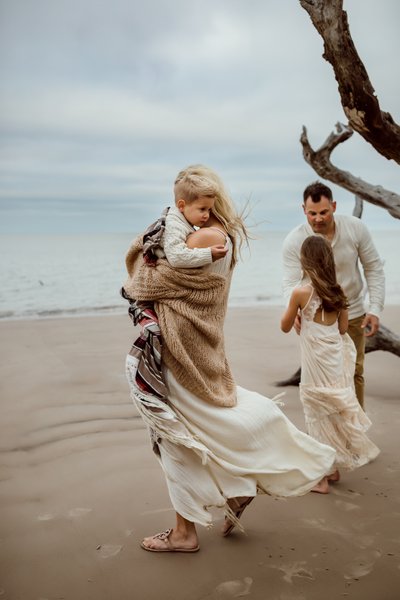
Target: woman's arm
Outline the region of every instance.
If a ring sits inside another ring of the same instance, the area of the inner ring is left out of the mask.
[[[214,260],[215,260],[213,250],[217,248],[220,250],[220,256],[217,258],[221,258],[226,255],[227,249],[222,243],[221,245],[222,238],[221,234],[214,229],[210,229],[205,227],[190,234],[187,238],[186,243],[189,248],[211,248]]]
[[[296,317],[300,308],[304,305],[303,298],[304,294],[302,289],[298,288],[295,288],[292,293],[289,302],[288,306],[286,310],[281,319],[281,330],[286,333],[290,331],[293,326]]]
[[[163,250],[170,265],[175,268],[193,268],[200,267],[212,263],[212,253],[210,248],[203,246],[204,247],[189,248],[186,243],[186,239],[191,230],[191,227],[182,222],[181,218],[175,212],[175,207],[171,208],[166,217],[165,228],[162,243]]]
[[[342,309],[340,313],[339,312],[338,323],[339,331],[341,335],[345,334],[347,332],[348,326],[348,310],[346,309]]]

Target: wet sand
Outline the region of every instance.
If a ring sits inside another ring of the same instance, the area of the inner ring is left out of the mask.
[[[124,358],[134,333],[127,316],[0,322],[1,439],[1,471],[0,598],[6,600],[158,600],[212,600],[245,597],[260,600],[334,600],[342,598],[354,600],[397,600],[400,596],[400,472],[399,437],[400,425],[399,358],[379,351],[366,356],[366,409],[373,423],[370,435],[382,452],[375,462],[343,477],[326,496],[314,494],[288,500],[259,496],[242,516],[246,534],[236,532],[226,539],[219,535],[220,520],[212,530],[199,529],[201,549],[197,554],[154,554],[143,551],[138,544],[143,537],[173,525],[174,519],[161,469],[151,450],[146,430],[130,401],[124,373]],[[230,309],[226,327],[227,350],[239,384],[272,397],[281,391],[273,383],[292,374],[299,365],[298,341],[294,333],[286,335],[279,331],[280,308],[262,308],[251,312],[251,322],[245,309]],[[285,388],[284,411],[301,430],[305,427],[296,387]],[[400,307],[387,307],[381,322],[399,333]]]

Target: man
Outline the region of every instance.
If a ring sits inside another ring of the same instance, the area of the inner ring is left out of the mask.
[[[330,188],[318,181],[308,186],[303,193],[303,209],[307,219],[307,223],[300,225],[291,231],[285,239],[283,249],[283,262],[284,274],[283,287],[285,297],[289,297],[294,287],[300,284],[303,277],[300,264],[300,249],[304,239],[311,235],[322,235],[331,243],[335,260],[338,283],[342,286],[349,303],[349,325],[348,332],[355,345],[357,354],[354,380],[356,393],[360,405],[364,407],[364,370],[365,336],[373,336],[379,330],[379,317],[384,305],[385,280],[382,263],[368,230],[359,219],[351,216],[335,215],[336,207]],[[369,311],[365,313],[364,302],[363,281],[360,264],[366,281],[369,298]],[[300,319],[296,330],[300,331]]]

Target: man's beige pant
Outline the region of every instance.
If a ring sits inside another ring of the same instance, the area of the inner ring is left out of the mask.
[[[357,352],[354,378],[354,382],[356,395],[361,407],[364,407],[364,379],[363,375],[364,371],[365,341],[365,337],[364,330],[361,325],[365,315],[349,320],[348,333],[354,343]]]

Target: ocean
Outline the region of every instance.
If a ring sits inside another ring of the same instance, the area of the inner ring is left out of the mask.
[[[0,305],[0,319],[38,318],[113,313],[124,313],[128,306],[118,293],[126,277],[124,256],[134,235],[126,234],[81,234],[77,235],[4,235],[0,237],[0,268],[1,282]],[[230,306],[244,306],[283,305],[281,286],[282,275],[281,250],[285,232],[272,231],[257,235],[257,239],[251,241],[251,251],[244,249],[242,259],[234,273],[229,302]],[[387,283],[386,304],[400,304],[400,271],[398,267],[399,235],[397,231],[373,231],[372,235],[377,248],[384,262]]]

